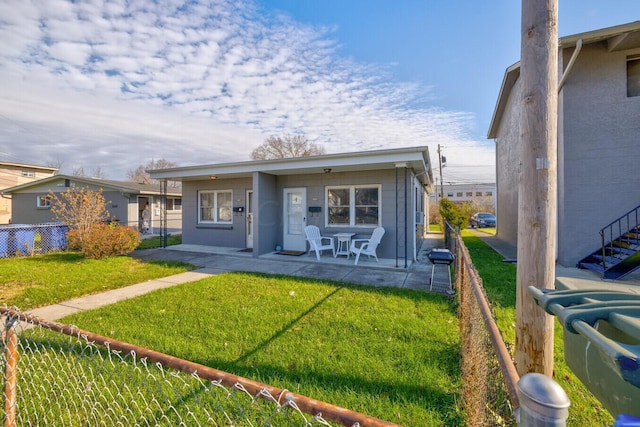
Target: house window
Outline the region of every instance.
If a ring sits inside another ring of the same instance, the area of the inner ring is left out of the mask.
[[[473,197],[473,192],[466,192],[466,197]]]
[[[448,198],[452,198],[454,195],[454,193],[452,192],[448,192],[447,195]]]
[[[456,195],[458,197],[462,197],[463,195],[463,193],[461,192],[457,192]]]
[[[485,195],[490,197],[491,195],[492,197],[492,191],[487,191],[485,194]]]
[[[198,219],[198,223],[232,223],[232,190],[225,190],[223,191],[200,191],[198,199],[198,210],[199,214]]]
[[[482,196],[482,192],[480,190],[478,193],[477,191],[475,195],[478,197],[481,197]]]
[[[640,96],[640,55],[635,55],[627,58],[627,97],[633,97]]]
[[[48,195],[44,195],[42,196],[37,196],[37,208],[50,208],[51,206],[51,199]]]
[[[327,187],[326,195],[327,215],[327,225],[338,226],[359,226],[380,225],[380,186],[341,186],[339,187]]]
[[[178,198],[168,197],[166,203],[166,207],[167,211],[181,211],[182,209],[181,202],[181,198]]]
[[[35,177],[35,172],[33,171],[22,170],[21,173],[22,176],[25,177]]]

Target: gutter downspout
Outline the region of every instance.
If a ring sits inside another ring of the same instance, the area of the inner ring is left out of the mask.
[[[570,59],[558,85],[558,94],[562,89],[563,85],[564,85],[569,74],[572,69],[575,62],[581,50],[583,43],[582,39],[579,39],[576,44],[576,46],[571,58]]]

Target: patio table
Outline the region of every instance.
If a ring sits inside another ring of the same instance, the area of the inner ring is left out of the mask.
[[[335,258],[339,255],[346,255],[348,260],[350,255],[350,251],[349,251],[351,239],[356,233],[337,233],[333,235],[337,241],[337,250],[335,253]]]

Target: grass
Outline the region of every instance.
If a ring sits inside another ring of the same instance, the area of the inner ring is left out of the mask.
[[[515,345],[516,292],[516,266],[502,261],[502,256],[497,253],[469,231],[465,230],[462,235],[473,262],[482,278],[485,291],[493,306],[496,322],[508,347],[513,352]],[[579,380],[567,366],[564,359],[563,329],[561,324],[556,319],[554,335],[554,380],[566,391],[571,403],[567,426],[609,426],[613,424],[613,418],[609,413]]]
[[[14,306],[26,310],[75,298],[175,274],[189,270],[190,266],[186,264],[173,262],[144,262],[123,256],[108,258],[101,260],[88,260],[76,252],[64,252],[20,258],[0,259],[0,305]]]
[[[154,237],[142,239],[136,250],[140,250],[156,248],[162,247],[162,242],[159,236]],[[167,246],[182,244],[182,237],[181,233],[176,235],[171,235],[167,236]]]
[[[375,288],[297,278],[239,273],[228,273],[156,292],[63,319],[85,329],[219,369],[403,425],[463,425],[458,403],[460,381],[459,338],[457,332],[457,319],[450,300],[440,295],[394,288]]]
[[[407,290],[363,287],[286,277],[243,274],[227,274],[167,289],[64,319],[81,328],[204,364],[404,425],[463,425],[457,393],[460,388],[458,322],[449,301],[441,296]],[[87,260],[76,253],[68,252],[24,258],[0,260],[0,303],[27,309],[188,270],[184,264],[161,262],[145,263],[124,256],[97,261]],[[502,257],[468,231],[463,231],[463,237],[493,305],[498,325],[509,348],[513,349],[515,340],[515,298],[516,266],[502,261]],[[567,426],[612,425],[613,418],[580,382],[565,364],[561,325],[556,321],[555,340],[555,378],[572,400]]]

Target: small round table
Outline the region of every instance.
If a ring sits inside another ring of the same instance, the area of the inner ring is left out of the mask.
[[[350,255],[350,251],[349,251],[351,239],[356,233],[338,233],[333,235],[337,240],[337,250],[335,253],[335,258],[339,255],[346,255],[348,260]]]

